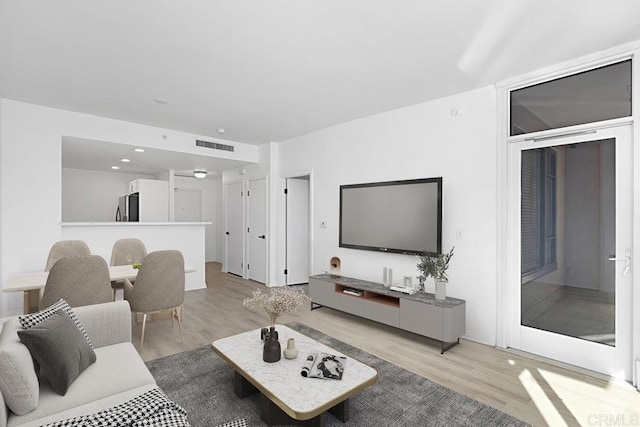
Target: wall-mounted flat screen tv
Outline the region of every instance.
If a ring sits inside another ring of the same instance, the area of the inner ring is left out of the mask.
[[[423,253],[440,254],[442,247],[442,177],[433,178],[346,185],[340,186],[340,212],[339,247],[406,254],[418,254]]]

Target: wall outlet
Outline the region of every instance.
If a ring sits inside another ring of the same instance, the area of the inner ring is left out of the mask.
[[[327,228],[327,224],[326,221],[321,221],[320,224],[320,228],[326,229]]]

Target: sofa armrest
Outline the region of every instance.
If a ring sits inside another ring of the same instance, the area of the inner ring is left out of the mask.
[[[112,302],[78,307],[74,307],[73,310],[84,327],[88,335],[92,342],[94,348],[98,348],[114,344],[125,342],[131,342],[131,313],[129,304],[126,300]]]

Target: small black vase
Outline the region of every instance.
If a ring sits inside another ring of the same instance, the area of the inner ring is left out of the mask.
[[[276,362],[281,359],[281,346],[278,340],[278,335],[273,325],[269,330],[263,349],[263,361],[271,363]]]

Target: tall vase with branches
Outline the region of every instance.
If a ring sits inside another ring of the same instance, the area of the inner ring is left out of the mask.
[[[447,253],[432,255],[425,253],[419,256],[419,260],[417,267],[420,273],[418,277],[421,285],[421,290],[424,291],[424,281],[429,277],[433,277],[436,285],[436,299],[446,299],[445,290],[448,280],[447,271],[449,267],[450,261],[454,253],[454,246],[452,249]]]

